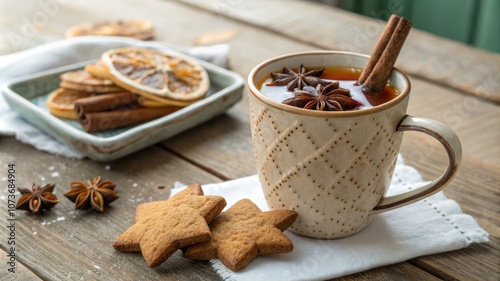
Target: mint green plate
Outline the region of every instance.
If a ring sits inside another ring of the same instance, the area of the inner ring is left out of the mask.
[[[3,84],[1,90],[9,106],[26,120],[48,134],[96,161],[110,161],[124,156],[173,136],[221,114],[235,103],[241,99],[244,83],[243,78],[235,73],[206,62],[200,61],[207,71],[209,75],[211,86],[205,98],[166,116],[144,123],[117,129],[93,133],[87,133],[77,121],[67,120],[51,115],[46,105],[46,100],[50,92],[58,88],[60,74],[69,71],[80,69],[92,62],[85,62],[67,66],[11,80]]]

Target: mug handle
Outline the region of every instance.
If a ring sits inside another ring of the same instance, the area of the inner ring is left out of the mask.
[[[456,134],[447,126],[437,121],[424,118],[405,115],[398,124],[396,130],[400,132],[407,131],[417,131],[425,133],[437,139],[445,148],[449,159],[449,164],[447,169],[440,177],[429,183],[419,188],[400,194],[392,196],[384,196],[378,204],[372,211],[372,215],[397,208],[415,202],[432,195],[442,190],[453,177],[456,172],[461,161],[462,153],[462,149],[461,144]]]

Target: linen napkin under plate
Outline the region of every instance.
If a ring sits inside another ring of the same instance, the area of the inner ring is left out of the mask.
[[[218,259],[211,260],[210,262],[215,271],[225,280],[288,280],[324,280],[351,274],[386,265],[393,264],[417,257],[455,250],[467,247],[472,243],[488,242],[488,233],[479,226],[473,217],[462,213],[460,206],[453,200],[448,199],[442,191],[432,196],[404,207],[376,215],[373,220],[364,230],[350,237],[331,240],[313,239],[298,235],[286,230],[286,234],[294,244],[294,250],[290,253],[268,256],[259,256],[240,272],[234,272],[224,267]],[[246,198],[250,199],[263,211],[268,210],[257,175],[224,182],[202,185],[205,195],[220,195],[226,199],[228,208],[241,199]],[[403,159],[399,156],[389,194],[396,194],[424,185],[420,175],[413,167],[405,165]],[[183,184],[177,182],[172,190],[171,196],[177,193],[184,188]]]
[[[227,67],[229,45],[225,44],[188,48],[190,49],[175,47],[162,42],[144,41],[121,37],[95,36],[85,36],[56,41],[42,45],[26,50],[7,55],[0,56],[0,85],[11,79],[20,77],[67,65],[99,58],[101,54],[110,49],[121,47],[144,47],[168,50],[174,49],[188,54],[222,67]],[[9,107],[2,95],[0,95],[0,135],[15,136],[17,140],[29,144],[42,151],[71,158],[84,158],[83,154],[47,135],[21,118],[18,114]]]

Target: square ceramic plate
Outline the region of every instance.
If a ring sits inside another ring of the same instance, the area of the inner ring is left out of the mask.
[[[240,99],[243,91],[244,81],[242,77],[235,73],[208,63],[200,61],[207,71],[209,75],[211,86],[205,98],[166,116],[144,123],[108,131],[93,133],[87,133],[77,121],[62,119],[51,115],[46,106],[46,100],[50,92],[57,89],[60,81],[59,75],[64,72],[81,69],[91,62],[87,62],[71,65],[8,81],[2,86],[1,90],[8,104],[23,118],[43,131],[71,147],[81,152],[90,158],[97,161],[109,161],[119,158],[166,139],[221,114]]]

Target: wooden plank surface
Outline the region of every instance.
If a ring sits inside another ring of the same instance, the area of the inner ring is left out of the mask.
[[[2,270],[0,273],[0,280],[5,280],[22,281],[29,280],[31,281],[42,280],[30,270],[17,260],[15,268],[13,272],[8,271],[8,267],[7,262],[9,261],[7,257],[8,254],[2,249],[0,249],[0,254],[2,258],[0,262],[2,262]]]
[[[37,151],[30,146],[24,145],[11,138],[0,138],[0,167],[7,167],[7,164],[16,164],[17,187],[31,187],[31,183],[56,183],[55,193],[61,202],[51,211],[38,216],[22,211],[16,211],[17,221],[16,236],[18,246],[16,252],[18,260],[44,280],[88,280],[138,280],[142,278],[157,279],[166,276],[179,280],[191,280],[218,279],[218,275],[209,268],[208,263],[196,262],[184,259],[179,251],[168,262],[154,270],[150,269],[144,261],[142,255],[135,253],[122,253],[114,250],[112,244],[122,232],[132,225],[135,207],[141,203],[168,198],[171,187],[176,180],[186,183],[203,182],[217,182],[221,180],[155,146],[117,161],[105,164],[86,160],[72,160],[51,155]],[[96,176],[114,181],[117,185],[116,190],[121,197],[110,205],[107,211],[103,213],[74,210],[74,204],[62,195],[69,190],[69,181],[90,179]],[[6,250],[6,242],[2,238],[1,247]],[[6,200],[2,196],[1,204],[6,207]]]
[[[384,26],[385,22],[346,12],[341,12],[337,9],[320,4],[294,0],[279,0],[269,1],[265,0],[245,1],[216,1],[214,5],[211,1],[195,0],[178,0],[197,7],[244,22],[261,27],[323,49],[331,49],[370,54],[376,41]],[[496,73],[500,73],[500,56],[435,36],[425,32],[414,29],[409,36],[399,57],[397,66],[409,73],[462,91],[466,93],[487,99],[500,104],[500,81]],[[382,15],[389,15],[393,13],[399,13],[406,8],[401,2],[390,5],[390,9],[376,12]]]
[[[243,100],[225,114],[164,142],[120,160],[106,164],[83,160],[70,160],[37,151],[10,138],[0,138],[0,168],[13,161],[19,164],[18,176],[22,181],[18,185],[30,186],[32,181],[57,181],[57,196],[62,197],[69,179],[90,177],[99,174],[119,182],[118,191],[122,196],[104,216],[91,212],[76,212],[65,197],[55,211],[41,217],[23,215],[24,221],[20,230],[23,237],[34,237],[22,250],[31,254],[21,258],[22,264],[44,279],[68,279],[68,265],[72,267],[70,279],[76,280],[80,278],[113,280],[133,278],[158,278],[166,276],[178,279],[206,279],[217,280],[218,276],[204,263],[188,262],[178,255],[158,270],[148,269],[140,255],[116,253],[110,246],[116,237],[131,224],[134,207],[141,202],[167,197],[170,185],[175,181],[208,183],[250,175],[256,172],[251,144],[246,91]],[[254,65],[266,59],[285,53],[316,49],[320,46],[333,46],[339,42],[337,38],[346,39],[347,35],[340,32],[340,37],[316,36],[321,22],[338,31],[352,23],[359,27],[366,26],[366,19],[334,10],[337,21],[327,10],[319,11],[316,5],[296,3],[286,6],[283,1],[269,1],[268,7],[282,7],[272,14],[243,1],[196,2],[196,9],[190,4],[182,4],[175,1],[150,1],[146,6],[142,1],[136,0],[118,5],[116,1],[87,0],[59,6],[59,11],[27,41],[17,47],[21,49],[62,38],[67,27],[83,22],[111,18],[145,17],[152,20],[157,27],[157,39],[188,47],[196,37],[209,30],[235,28],[240,32],[231,42],[230,65],[231,69],[246,77]],[[498,259],[498,186],[500,179],[500,147],[497,142],[500,137],[499,107],[486,99],[473,97],[469,90],[449,78],[432,79],[416,72],[413,65],[407,71],[416,74],[411,77],[413,85],[409,113],[438,120],[450,125],[461,138],[464,148],[464,162],[456,177],[444,193],[462,205],[464,212],[473,215],[492,236],[492,242],[472,246],[463,250],[425,257],[341,278],[340,280],[432,280],[433,276],[440,278],[468,280],[475,276],[499,276],[495,263]],[[444,170],[446,162],[440,145],[420,134],[405,134],[402,151],[408,163],[420,170],[425,179],[432,179]],[[0,30],[22,35],[23,26],[12,23],[14,17],[31,17],[40,9],[39,2],[23,6],[1,0],[0,11],[12,10],[17,12],[0,14],[0,21],[7,22]],[[460,47],[457,52],[481,59],[488,56]],[[56,266],[40,264],[38,258],[46,256],[48,251]],[[376,39],[375,35],[359,50],[368,50]],[[0,52],[12,51],[13,44],[1,45]],[[423,33],[418,39],[441,42],[439,38],[430,38]],[[59,177],[50,177],[54,171],[59,171]],[[464,264],[472,264],[473,268],[464,268]],[[243,7],[248,8],[248,13],[241,13]],[[286,31],[276,29],[289,26]],[[88,225],[95,225],[91,232]],[[64,215],[64,221],[56,220]],[[158,185],[167,186],[158,190]]]
[[[456,188],[449,188],[446,193],[461,204],[465,204],[466,212],[475,216],[483,227],[496,238],[499,230],[496,223],[491,221],[499,207],[488,196],[494,193],[500,178],[498,165],[500,165],[500,146],[497,141],[500,137],[500,126],[497,120],[500,115],[500,109],[497,105],[466,95],[456,89],[452,89],[412,76],[413,95],[410,103],[409,114],[435,119],[451,126],[461,138],[466,159],[454,182],[450,187],[459,186],[460,191],[455,191]],[[223,155],[227,168],[222,167],[224,172],[217,171],[223,178],[231,178],[252,174],[254,167],[248,129],[234,124],[240,122],[246,124],[246,120],[239,121],[242,110],[247,118],[248,115],[245,101],[223,116],[220,121],[208,122],[206,128],[182,134],[162,144],[198,163],[212,167],[217,167],[217,155]],[[402,152],[410,163],[422,171],[425,178],[432,179],[444,171],[446,158],[440,145],[425,137],[418,134],[410,134],[405,140]],[[461,271],[464,262],[469,262],[470,255],[457,255],[458,259],[451,259],[448,271],[444,269],[433,271],[440,276],[451,276],[465,280],[477,277],[477,272]],[[247,55],[244,59],[239,59],[237,64],[231,64],[234,70],[246,76],[253,66],[260,62],[260,58],[254,59]],[[479,266],[483,259],[492,262],[497,260],[496,240],[492,240],[482,256],[472,260]],[[198,143],[193,145],[189,139],[201,139],[208,133],[213,137],[211,143],[222,143],[222,146],[213,145],[205,146]],[[434,260],[441,255],[434,255],[429,258],[415,259],[414,264],[422,266],[430,264],[430,268],[436,265]],[[480,276],[498,276],[498,272],[493,265],[482,270]],[[261,34],[259,38],[265,42],[273,41],[277,36],[273,33]],[[470,195],[471,185],[483,186],[488,190]],[[486,169],[473,169],[477,162],[493,164]],[[231,44],[233,50],[242,48],[237,37]],[[486,199],[471,205],[465,198],[481,198]],[[283,46],[294,46],[294,38],[288,42],[282,42]],[[243,154],[243,159],[251,159],[247,162],[238,164],[238,160]],[[200,151],[210,151],[211,156],[209,157]],[[235,132],[235,128],[244,128],[245,131]],[[244,51],[251,52],[251,46],[247,46]],[[448,108],[442,112],[435,108]],[[230,125],[227,127],[221,125],[217,126],[216,123]],[[483,128],[493,128],[486,132]],[[307,50],[309,44],[303,44]],[[283,53],[291,51],[284,49]],[[246,134],[247,138],[240,138]],[[231,18],[236,17],[230,13]],[[297,33],[293,37],[298,37]]]
[[[500,243],[500,204],[500,196],[499,192],[500,174],[497,166],[489,165],[464,157],[461,167],[453,180],[444,191],[445,195],[459,203],[464,213],[473,216],[482,228],[486,230],[490,235],[488,243],[480,244],[474,244],[465,249],[436,255],[425,256],[410,260],[409,262],[445,280],[493,280],[500,276],[500,272],[498,267]],[[447,167],[439,161],[445,157],[444,149],[436,147],[435,141],[415,133],[411,138],[404,138],[401,152],[405,155],[414,155],[415,147],[419,147],[423,143],[428,143],[425,147],[433,153],[428,153],[423,157],[406,157],[406,163],[416,168],[423,174],[427,175],[427,180],[431,180],[437,177]]]

